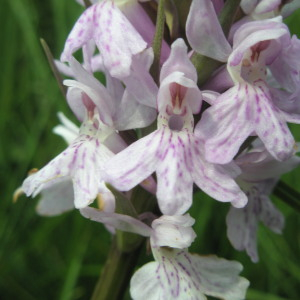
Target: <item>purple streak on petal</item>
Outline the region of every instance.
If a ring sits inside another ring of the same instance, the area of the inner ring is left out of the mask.
[[[100,166],[114,154],[104,146],[98,147],[96,145],[96,139],[86,135],[80,135],[65,151],[60,154],[39,171],[25,180],[23,184],[23,189],[28,196],[38,194],[43,189],[51,186],[63,180],[67,177],[71,178],[73,182],[75,207],[78,208],[84,207],[90,204],[101,190],[102,175],[100,171]]]
[[[158,148],[164,138],[163,133],[164,132],[156,131],[132,144],[124,150],[119,153],[105,164],[104,168],[105,176],[105,180],[113,185],[117,188],[123,191],[129,190],[136,185],[150,176],[155,170],[157,162],[160,158],[155,154]]]
[[[251,102],[245,100],[249,97],[247,85],[236,85],[224,93],[217,99],[215,104],[209,108],[204,112],[200,121],[196,126],[195,131],[195,135],[205,140],[206,159],[211,162],[224,164],[230,162],[238,151],[240,146],[251,133],[253,131],[254,127],[253,123],[249,120],[249,118],[253,119],[254,112],[253,111]]]
[[[271,96],[268,90],[264,84],[258,82],[256,90],[256,95],[259,100],[256,106],[260,105],[261,109],[257,114],[260,118],[261,122],[257,124],[255,130],[257,134],[261,139],[270,153],[277,159],[281,161],[290,158],[294,151],[295,141],[284,119],[281,114],[279,109],[272,104]],[[258,108],[255,109],[258,111]]]
[[[61,57],[61,61],[69,61],[73,53],[92,39],[94,40],[103,58],[104,65],[109,71],[112,76],[117,77],[129,76],[132,55],[134,55],[142,51],[146,48],[146,43],[126,18],[116,6],[113,1],[104,1],[94,5],[87,9],[75,24],[66,42],[64,50]]]

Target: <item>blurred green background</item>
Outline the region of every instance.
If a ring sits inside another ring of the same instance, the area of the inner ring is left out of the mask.
[[[51,73],[39,42],[40,36],[46,40],[55,57],[59,57],[67,35],[82,9],[74,0],[48,0],[44,1],[32,0],[1,0],[0,18],[1,22],[0,73],[0,152],[1,179],[0,224],[0,299],[30,300],[45,299],[89,299],[106,256],[111,238],[101,225],[82,218],[76,210],[57,217],[41,217],[35,214],[36,199],[28,199],[22,195],[16,204],[12,204],[12,195],[15,189],[20,186],[28,171],[34,167],[39,168],[64,149],[65,145],[61,138],[51,133],[52,129],[58,122],[56,115],[58,111],[63,111],[71,120],[76,121],[66,104]],[[214,253],[225,258],[239,260],[244,266],[243,276],[249,278],[251,285],[247,296],[248,300],[300,300],[300,221],[299,214],[278,199],[274,199],[275,203],[283,212],[286,218],[286,225],[282,236],[273,233],[261,226],[259,230],[259,248],[260,262],[253,265],[247,256],[234,250],[230,245],[226,237],[225,217],[229,206],[209,199],[198,192],[191,213],[197,221],[195,227],[198,237],[191,250],[204,254]],[[300,36],[300,10],[286,21],[293,32]],[[284,180],[299,191],[300,169],[285,176]],[[295,134],[300,141],[300,129],[295,129]],[[140,261],[151,260],[151,256],[145,256]]]

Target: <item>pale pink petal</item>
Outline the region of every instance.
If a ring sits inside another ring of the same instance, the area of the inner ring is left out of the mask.
[[[104,169],[105,176],[104,174],[105,181],[109,182],[118,189],[122,191],[127,191],[129,190],[151,175],[155,171],[157,163],[159,162],[160,158],[159,154],[155,154],[158,148],[165,143],[165,138],[162,131],[156,131],[128,146],[127,148],[116,155],[105,164]]]
[[[161,82],[168,76],[172,73],[175,72],[180,72],[184,73],[185,76],[195,82],[197,82],[197,74],[196,70],[194,66],[190,60],[188,55],[187,52],[188,50],[186,45],[183,39],[179,38],[172,44],[171,49],[171,53],[169,57],[163,65],[161,69],[160,78],[160,82]]]
[[[113,1],[104,1],[98,5],[99,7],[96,16],[99,21],[98,27],[95,31],[94,37],[96,44],[99,49],[106,67],[112,76],[118,78],[129,75],[132,58],[132,56],[143,51],[146,48],[147,44],[136,30],[117,7]]]
[[[130,216],[114,213],[109,212],[101,211],[97,209],[89,207],[84,208],[80,209],[80,213],[85,217],[94,221],[102,223],[106,225],[122,231],[134,233],[147,237],[151,236],[152,229],[148,226],[142,222]]]
[[[192,167],[192,157],[190,151],[192,144],[191,135],[186,132],[182,134],[170,131],[168,139],[160,150],[160,162],[157,167],[157,194],[160,210],[165,214],[172,215],[176,214],[177,215],[185,213],[190,207],[192,203],[193,185],[193,180],[191,176]],[[165,130],[163,134],[167,135],[167,130]]]
[[[181,134],[167,129],[160,129],[139,140],[118,154],[105,164],[105,179],[117,188],[121,190],[128,190],[149,177],[155,170],[157,174],[157,196],[160,209],[164,214],[172,215],[185,213],[192,203],[192,193],[193,181],[190,174],[193,162],[189,161],[189,144],[188,139],[192,139],[185,133]]]
[[[71,87],[69,87],[67,91],[66,98],[69,106],[72,111],[76,117],[79,121],[83,122],[86,116],[86,108],[82,100],[83,94],[82,96],[82,92],[79,89]]]
[[[66,42],[64,50],[61,57],[62,62],[70,60],[72,54],[90,40],[93,39],[101,53],[105,66],[113,77],[123,77],[129,75],[132,56],[142,51],[146,48],[147,44],[122,13],[117,7],[113,1],[102,1],[101,3],[97,3],[86,10],[76,23],[71,32]]]
[[[123,139],[121,137],[116,131],[112,131],[109,136],[107,136],[105,140],[103,142],[104,145],[114,153],[117,153],[121,151],[127,147],[127,145]]]
[[[256,7],[254,11],[255,14],[263,14],[277,10],[280,5],[281,5],[282,0],[261,0]]]
[[[152,222],[153,233],[151,235],[151,247],[162,247],[164,246],[181,249],[189,247],[196,237],[195,233],[191,226],[194,224],[195,220],[188,214],[182,215],[170,216],[164,215],[157,219]]]
[[[77,50],[92,39],[94,34],[94,28],[95,24],[94,24],[96,17],[95,13],[97,12],[97,5],[93,5],[84,11],[84,12],[77,21],[74,26],[66,41],[64,49],[61,55],[61,61],[64,62],[71,60],[71,55]]]
[[[242,75],[241,71],[242,67],[242,62],[246,55],[249,56],[249,51],[251,47],[259,43],[259,42],[268,41],[269,45],[265,50],[260,53],[260,59],[264,61],[265,64],[271,64],[273,60],[277,57],[282,49],[282,44],[288,43],[289,37],[289,32],[287,26],[280,22],[283,20],[279,17],[268,20],[249,22],[241,26],[235,33],[233,43],[233,50],[228,59],[228,64],[227,66],[228,70],[234,82],[241,82]]]
[[[59,72],[66,76],[74,78],[74,73],[68,65],[58,60],[54,60],[55,65]]]
[[[59,215],[67,211],[74,209],[74,195],[71,178],[69,178],[55,184],[41,191],[41,198],[38,203],[36,210],[39,215],[46,216],[54,216]]]
[[[227,235],[230,241],[234,248],[240,251],[245,250],[250,257],[253,262],[258,262],[257,244],[256,239],[257,241],[257,215],[252,211],[253,207],[253,203],[249,203],[245,208],[238,208],[231,207],[229,212],[226,217],[227,229]]]
[[[105,124],[109,126],[113,126],[112,117],[114,113],[115,107],[113,107],[114,102],[106,90],[104,86],[99,89],[94,89],[94,88],[77,81],[73,80],[65,80],[64,84],[71,87],[71,89],[67,96],[68,102],[71,108],[74,112],[77,111],[81,112],[81,110],[85,109],[85,105],[83,103],[83,98],[85,93],[89,98],[95,105],[98,109],[98,112],[100,116],[101,121]],[[100,82],[99,85],[100,88]]]
[[[136,100],[137,101],[142,104],[156,109],[156,100],[158,88],[152,77],[149,72],[150,67],[153,61],[153,51],[151,47],[145,51],[133,57],[131,69],[132,71],[128,77],[121,78],[126,86],[126,89],[129,94],[133,95]]]
[[[209,90],[206,90],[202,91],[202,96],[204,101],[211,105],[215,104],[216,100],[220,95],[220,93]]]
[[[277,210],[270,200],[269,196],[277,182],[277,179],[269,179],[253,184],[245,182],[243,183],[249,186],[247,193],[246,191],[249,200],[248,204],[243,209],[238,209],[231,207],[226,219],[227,227],[227,235],[232,245],[238,250],[245,250],[253,262],[258,262],[257,245],[257,230],[259,219],[263,222],[265,226],[269,228],[276,233],[281,233],[284,223],[284,218],[280,211]]]
[[[268,90],[264,84],[258,84],[255,97],[253,101],[255,105],[256,117],[254,121],[255,123],[255,130],[257,134],[265,145],[269,152],[278,160],[282,161],[287,159],[291,157],[294,152],[295,141],[288,127],[284,118],[278,108],[275,107],[271,100],[270,94]]]
[[[233,206],[238,207],[243,207],[247,202],[247,197],[241,190],[237,184],[230,175],[231,175],[232,171],[227,170],[226,167],[210,163],[205,160],[204,155],[200,152],[203,147],[203,143],[196,139],[192,150],[193,152],[193,163],[194,167],[193,174],[193,180],[202,190],[213,198],[219,201],[224,202],[231,202]],[[236,173],[236,170],[233,172]]]
[[[245,299],[246,291],[249,285],[249,281],[242,277],[238,276],[243,268],[239,262],[226,260],[213,255],[209,256],[200,256],[196,254],[190,254],[188,258],[185,254],[180,256],[182,265],[189,267],[186,269],[199,278],[201,278],[200,285],[201,285],[200,289],[204,294],[226,300],[238,300]]]
[[[158,276],[156,273],[159,268],[159,262],[150,262],[137,270],[131,279],[130,286],[130,293],[133,300],[156,300],[160,299],[169,300],[175,299],[170,297],[168,298],[163,298],[163,294],[161,291],[161,287]],[[204,300],[206,298],[201,298]]]
[[[265,226],[269,228],[274,232],[278,234],[281,234],[284,226],[284,217],[282,213],[276,208],[269,198],[265,196],[261,196],[261,204],[262,206],[261,210],[260,219],[264,224]]]
[[[27,196],[38,194],[41,190],[63,180],[67,177],[71,177],[73,182],[75,207],[78,208],[84,207],[93,202],[99,192],[101,192],[101,177],[100,166],[114,154],[104,146],[100,144],[99,140],[90,136],[84,135],[80,135],[67,149],[55,158],[39,171],[36,173],[28,177],[24,182],[22,188]]]
[[[222,164],[230,162],[237,153],[241,145],[251,133],[254,129],[253,118],[254,120],[254,114],[252,106],[252,99],[246,100],[249,96],[249,87],[246,85],[237,85],[221,95],[218,99],[216,103],[205,111],[204,112],[200,121],[196,126],[195,131],[195,135],[205,140],[205,155],[207,160],[214,163],[220,163]]]
[[[299,90],[300,76],[300,63],[299,59],[300,45],[300,40],[295,36],[293,36],[289,44],[285,46],[282,50],[281,55],[278,56],[270,66],[272,73],[275,78],[286,91],[292,92]],[[287,99],[282,99],[283,104]],[[298,96],[300,93],[298,91]]]
[[[190,44],[195,51],[201,54],[226,63],[228,57],[231,52],[231,47],[226,38],[219,22],[213,5],[211,1],[203,0],[193,0],[187,20],[186,26],[186,30],[187,38]]]
[[[240,167],[242,171],[241,178],[246,181],[252,182],[256,182],[267,179],[272,178],[279,178],[283,174],[288,172],[299,166],[300,162],[300,157],[294,155],[289,159],[283,162],[275,160],[264,147],[263,150],[255,152],[251,152],[240,156],[236,161]]]
[[[182,93],[181,98],[187,100],[188,107],[192,110],[192,113],[197,113],[200,111],[202,103],[202,97],[201,92],[198,87],[195,81],[188,78],[181,72],[176,71],[167,76],[161,83],[157,98],[157,105],[160,112],[164,110],[167,105],[173,105],[172,102],[174,97],[173,93]]]
[[[239,27],[234,36],[233,43],[233,52],[240,48],[240,52],[244,51],[259,42],[272,39],[277,39],[282,36],[287,35],[289,36],[289,32],[287,26],[282,23],[282,17],[279,16],[271,19],[252,21],[253,22],[248,22]]]
[[[203,257],[191,254],[184,250],[180,250],[160,248],[156,252],[157,261],[148,263],[141,268],[133,275],[130,285],[130,291],[131,295],[134,300],[151,299],[155,300],[158,299],[171,300],[175,299],[182,300],[206,300],[205,294],[227,300],[239,300],[244,299],[249,282],[244,278],[237,276],[243,268],[239,263],[218,258],[213,256],[209,257]]]
[[[59,112],[58,115],[59,120],[61,121],[62,125],[58,125],[53,128],[53,132],[58,135],[62,137],[66,142],[67,144],[71,144],[71,143],[74,139],[78,137],[79,133],[79,127],[78,127],[72,122],[61,112]]]
[[[98,108],[100,111],[110,115],[112,115],[113,112],[118,99],[112,98],[109,92],[95,77],[85,70],[79,62],[72,57],[70,61],[70,66],[74,73],[74,75],[77,81],[69,80],[65,80],[64,83],[65,85],[79,88],[87,94]]]
[[[141,128],[148,126],[154,122],[156,118],[157,114],[157,110],[151,107],[141,104],[133,95],[128,92],[127,88],[124,93],[120,104],[114,116],[114,124],[116,129],[122,131],[130,129]]]
[[[260,0],[241,0],[241,4],[240,5],[242,9],[245,14],[249,14],[254,10],[256,6],[259,1]]]
[[[206,157],[208,161],[224,164],[230,162],[237,153],[241,145],[250,134],[254,131],[258,135],[265,145],[270,153],[278,160],[284,160],[289,158],[293,154],[295,142],[288,128],[285,120],[281,112],[273,104],[268,90],[263,81],[257,81],[255,85],[245,84],[240,84],[235,86],[220,96],[215,104],[204,112],[202,117],[195,130],[195,134],[205,140]]]

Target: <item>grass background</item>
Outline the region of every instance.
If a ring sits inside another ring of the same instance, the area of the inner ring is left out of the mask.
[[[49,0],[45,1],[31,0],[0,0],[1,39],[0,58],[0,99],[1,103],[0,116],[0,172],[1,176],[0,185],[1,196],[0,207],[0,298],[21,300],[54,299],[68,300],[75,299],[89,299],[105,258],[111,238],[101,225],[82,218],[76,210],[57,217],[45,218],[36,215],[35,210],[37,199],[20,198],[16,204],[12,204],[12,195],[15,189],[20,186],[29,169],[42,166],[65,148],[64,142],[50,131],[58,122],[56,115],[57,111],[62,111],[70,118],[75,121],[63,98],[51,73],[38,39],[42,36],[48,43],[55,57],[59,57],[67,35],[82,9],[74,0]],[[223,257],[240,261],[244,266],[243,275],[252,282],[246,299],[253,300],[300,300],[300,221],[299,214],[278,199],[273,199],[286,217],[286,225],[282,236],[276,235],[261,226],[259,230],[259,246],[260,262],[254,265],[245,254],[233,250],[225,236],[225,216],[229,206],[211,200],[202,194],[197,193],[191,213],[196,220],[195,229],[199,236],[190,250],[204,254],[215,253]],[[300,10],[287,20],[292,32],[300,35]],[[300,170],[295,170],[291,174],[284,176],[284,180],[299,191]],[[300,130],[294,125],[295,134],[300,141]],[[141,258],[141,262],[152,259],[146,256]]]

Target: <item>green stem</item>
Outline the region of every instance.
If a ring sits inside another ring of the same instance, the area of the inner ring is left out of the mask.
[[[139,235],[123,231],[117,230],[115,235],[103,270],[93,293],[92,300],[117,300],[122,299],[127,287],[135,266],[142,246],[145,238]],[[114,195],[116,200],[116,212],[122,214],[131,216],[137,218],[140,213],[147,211],[152,211],[156,208],[156,203],[153,199],[153,196],[139,186],[133,190],[131,200],[130,200],[122,193],[118,191],[107,183],[107,186]]]
[[[219,16],[219,21],[224,32],[225,36],[228,36],[230,29],[233,23],[236,18],[237,12],[238,12],[241,0],[227,0]]]
[[[164,32],[165,20],[165,0],[160,0],[158,6],[157,16],[156,23],[156,31],[153,39],[152,46],[154,54],[154,60],[150,70],[150,72],[153,78],[158,85],[159,81],[160,63],[161,49]]]
[[[91,300],[118,300],[123,299],[124,294],[127,288],[139,256],[142,245],[141,245],[133,251],[129,253],[123,252],[118,249],[117,242],[116,238],[114,238],[103,270],[99,280],[93,293]]]
[[[198,75],[198,85],[203,85],[209,78],[213,72],[223,64],[223,63],[215,60],[206,56],[204,56],[198,53],[194,52],[191,58],[191,60],[195,67],[197,71]],[[232,24],[235,19],[237,11],[238,11],[241,0],[227,0],[221,12],[219,17],[219,21],[224,33],[227,37]]]

